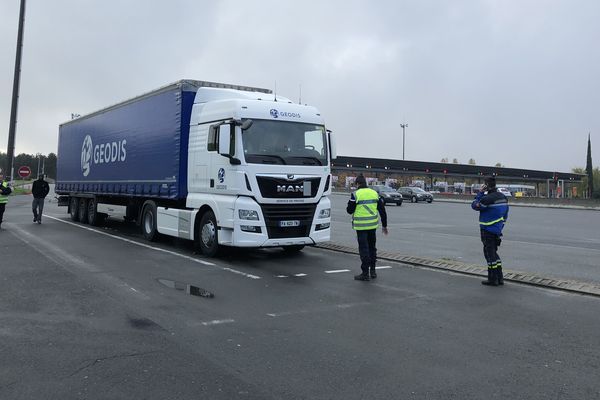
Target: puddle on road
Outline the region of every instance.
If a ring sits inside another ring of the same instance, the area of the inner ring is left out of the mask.
[[[169,288],[181,291],[183,291],[189,295],[201,297],[211,298],[215,297],[213,293],[207,290],[194,285],[188,284],[181,282],[165,279],[160,278],[156,280],[161,284]]]

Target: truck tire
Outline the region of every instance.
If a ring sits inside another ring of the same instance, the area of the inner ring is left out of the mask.
[[[99,223],[101,219],[97,212],[97,200],[94,198],[90,199],[89,200],[87,206],[87,223],[90,225],[95,226],[99,225]]]
[[[72,221],[76,222],[79,221],[79,214],[78,209],[79,203],[79,199],[75,197],[70,197],[69,211],[70,215]]]
[[[144,204],[141,219],[141,225],[142,233],[145,239],[152,242],[158,240],[159,234],[157,228],[157,209],[156,205],[154,201],[148,201]]]
[[[196,248],[204,255],[208,257],[213,257],[217,255],[219,251],[218,236],[218,228],[215,216],[212,211],[207,211],[200,220],[200,223],[195,235]]]
[[[283,249],[286,253],[291,253],[289,254],[301,252],[305,246],[306,245],[292,245],[288,246],[284,246]]]
[[[84,224],[88,223],[87,217],[88,213],[87,207],[88,201],[86,198],[81,198],[79,199],[78,210],[78,221]]]

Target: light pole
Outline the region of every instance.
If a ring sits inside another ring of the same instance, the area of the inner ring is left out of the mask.
[[[14,173],[14,166],[13,168],[14,158],[15,142],[17,119],[17,112],[19,92],[21,67],[21,59],[23,43],[23,33],[25,13],[25,0],[21,0],[20,7],[17,42],[15,65],[14,73],[12,97],[8,140],[6,169],[6,174],[8,174],[10,180],[12,181]]]
[[[403,153],[402,160],[405,160],[405,128],[409,126],[408,125],[407,123],[401,123],[400,125],[402,129],[403,133],[403,148],[402,146]]]
[[[38,153],[36,154],[38,159],[37,172],[37,176],[41,175],[40,174],[41,155],[41,153]]]

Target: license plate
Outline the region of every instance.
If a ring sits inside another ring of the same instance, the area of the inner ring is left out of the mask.
[[[300,221],[298,220],[292,220],[288,221],[280,221],[279,223],[279,227],[295,227],[300,226]]]

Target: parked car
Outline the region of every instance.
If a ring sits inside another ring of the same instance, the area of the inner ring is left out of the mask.
[[[400,193],[396,192],[393,188],[383,185],[374,185],[369,187],[376,191],[384,200],[385,204],[392,203],[396,204],[398,206],[402,206],[403,199]]]
[[[411,201],[412,203],[416,203],[419,201],[425,201],[429,203],[433,203],[433,195],[418,187],[402,187],[398,189],[398,193],[400,193],[403,199]]]

